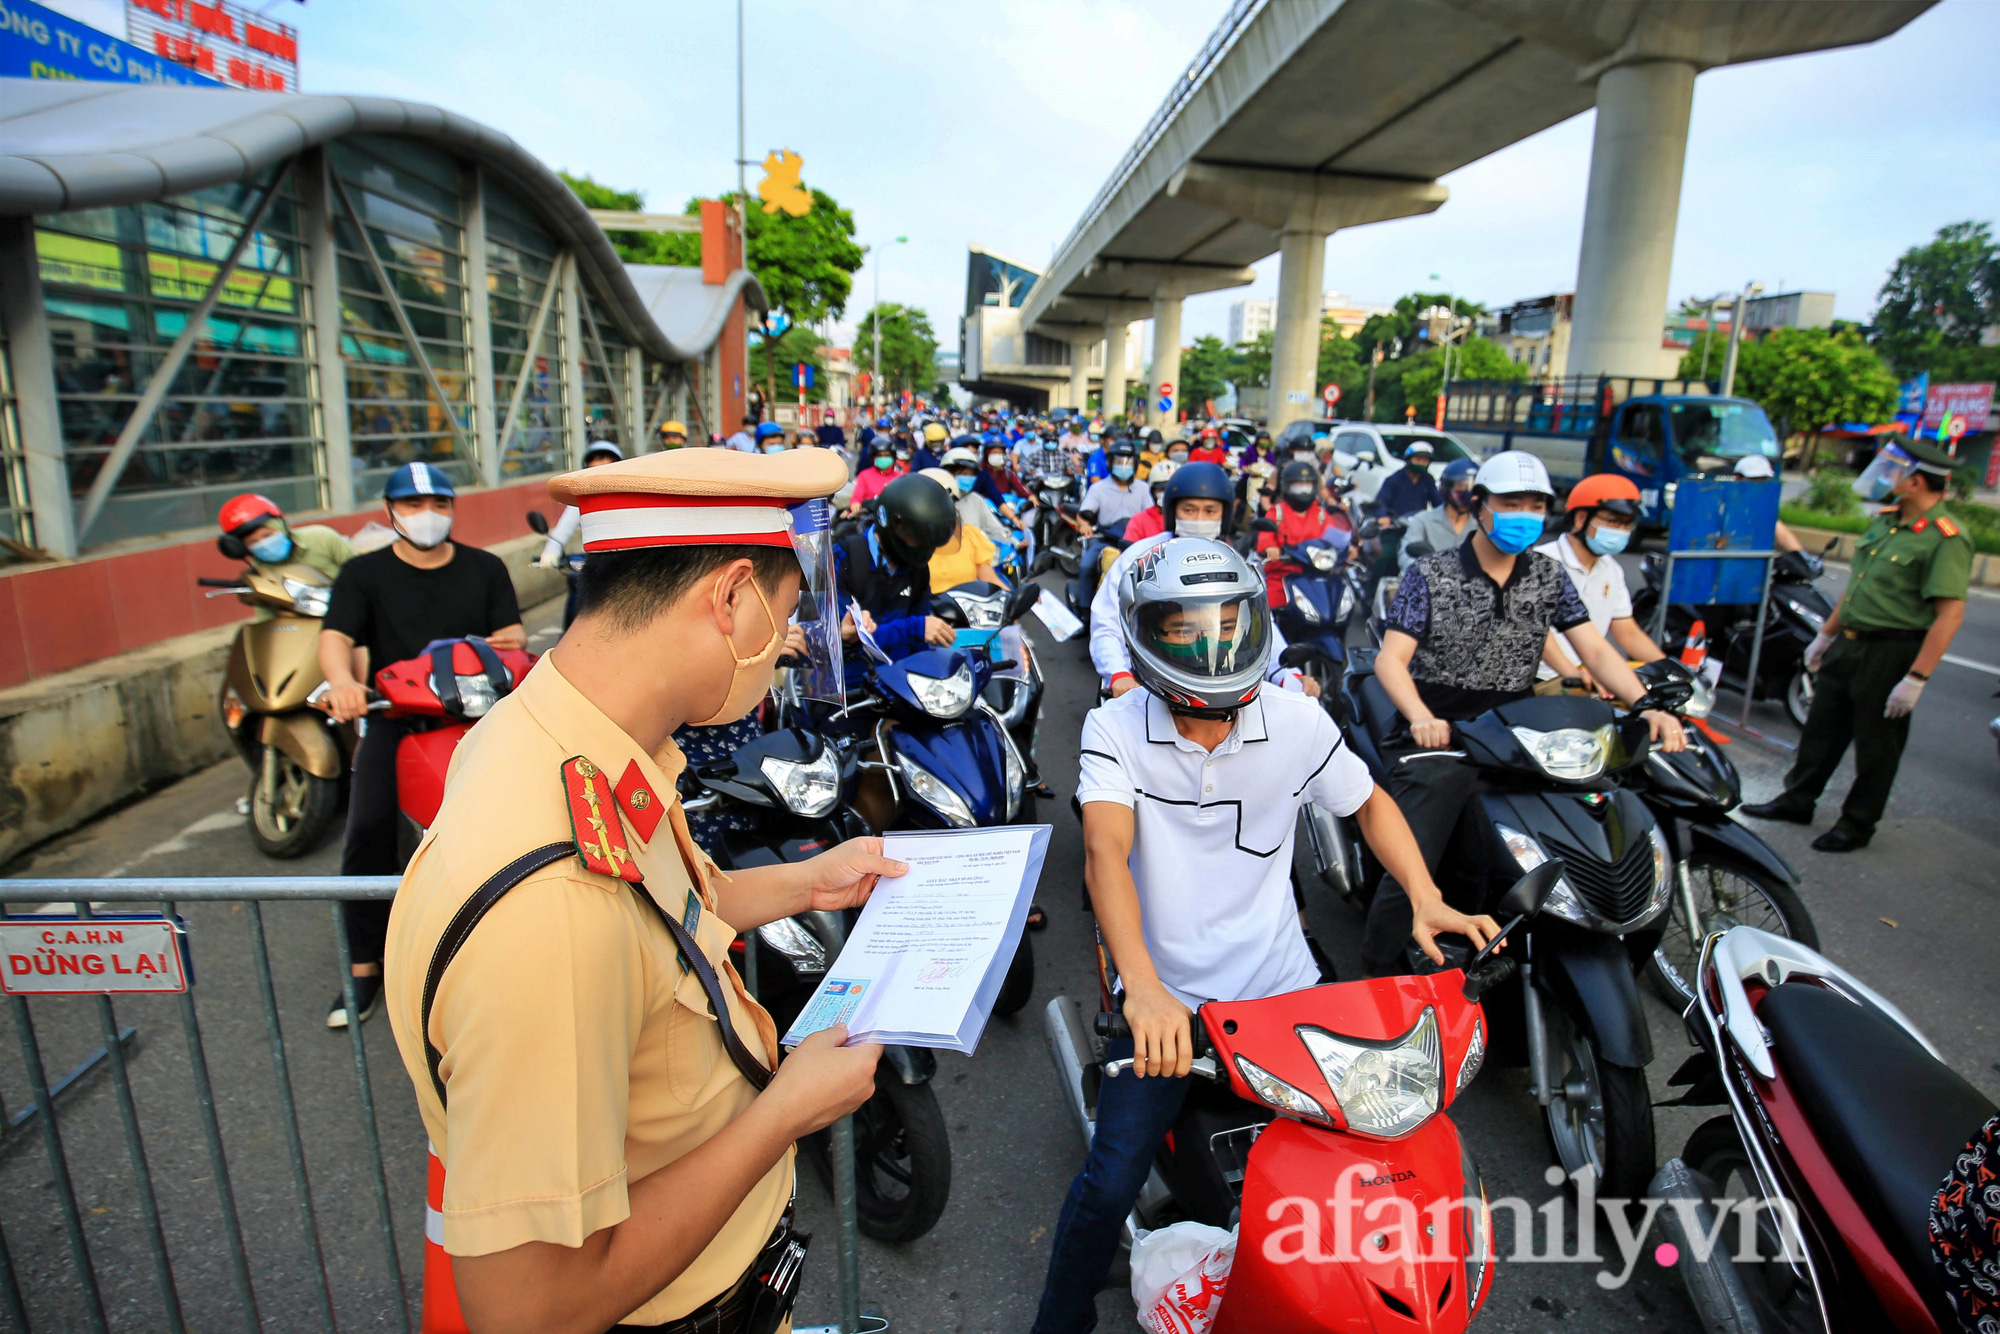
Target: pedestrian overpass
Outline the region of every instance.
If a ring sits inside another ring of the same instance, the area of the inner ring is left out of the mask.
[[[1272,371],[1272,429],[1311,411],[1326,238],[1339,229],[1435,211],[1449,198],[1440,177],[1594,106],[1598,109],[1577,282],[1569,373],[1627,372],[1659,348],[1694,81],[1702,69],[1875,41],[1902,28],[1936,0],[1364,0],[1236,0],[1095,196],[1019,309],[1024,333],[1071,344],[1069,405],[1081,407],[1093,362],[1102,365],[1105,404],[1124,403],[1127,326],[1154,320],[1153,385],[1178,383],[1181,301],[1188,295],[1250,283],[1256,261],[1281,254]]]

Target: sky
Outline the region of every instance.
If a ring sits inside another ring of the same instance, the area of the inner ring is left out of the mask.
[[[853,211],[859,241],[877,248],[856,281],[848,323],[880,297],[928,309],[942,346],[955,347],[969,243],[1042,268],[1227,7],[1227,0],[1019,0],[974,4],[913,0],[745,0],[746,158],[784,147],[804,157],[803,179]],[[1986,71],[2000,43],[2000,2],[1945,0],[1894,35],[1871,46],[1711,70],[1696,85],[1670,292],[1673,302],[1761,281],[1767,290],[1833,290],[1839,318],[1866,319],[1895,257],[1949,222],[2000,216],[2000,85]],[[253,6],[298,29],[304,91],[389,95],[444,106],[507,133],[550,165],[643,193],[650,208],[668,211],[736,185],[736,7],[727,0],[595,0],[588,7],[513,0],[273,0]],[[1573,288],[1594,117],[1588,112],[1443,178],[1452,198],[1434,214],[1340,232],[1329,241],[1325,285],[1372,302],[1443,284],[1490,307]],[[1268,257],[1251,287],[1189,299],[1183,336],[1225,335],[1231,301],[1275,292],[1277,256]],[[122,36],[123,0],[48,0],[52,7]]]

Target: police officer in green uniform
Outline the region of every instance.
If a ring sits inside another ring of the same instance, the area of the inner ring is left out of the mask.
[[[1857,544],[1849,586],[1839,606],[1805,653],[1805,666],[1816,674],[1815,696],[1783,794],[1770,801],[1742,808],[1750,817],[1810,824],[1815,804],[1851,741],[1855,750],[1856,776],[1836,825],[1811,843],[1818,851],[1845,852],[1866,846],[1884,812],[1909,729],[1911,711],[1963,621],[1974,544],[1961,528],[1938,509],[1957,461],[1932,443],[1898,438],[1887,442],[1853,486],[1866,500],[1896,502],[1875,518]]]

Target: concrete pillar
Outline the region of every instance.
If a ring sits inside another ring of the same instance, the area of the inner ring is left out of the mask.
[[[1101,397],[1102,411],[1107,422],[1125,409],[1127,376],[1127,341],[1128,325],[1122,317],[1114,316],[1105,325],[1105,357]]]
[[[313,323],[314,374],[327,508],[336,514],[352,512],[357,506],[354,459],[351,445],[345,358],[342,350],[338,262],[329,179],[330,165],[322,151],[314,148],[301,155],[295,179],[301,202],[301,233],[310,288]]]
[[[1696,66],[1682,60],[1655,60],[1617,66],[1603,73],[1597,81],[1597,114],[1579,262],[1567,375],[1652,374],[1659,361]]]
[[[1099,340],[1094,336],[1087,338],[1071,338],[1070,343],[1071,354],[1067,407],[1081,414],[1087,407],[1089,368],[1089,356]]]
[[[42,292],[33,218],[22,216],[0,219],[0,324],[4,326],[16,400],[16,416],[35,545],[53,556],[70,560],[79,553],[74,504],[61,424],[49,326]]]
[[[1170,436],[1172,424],[1183,404],[1180,380],[1181,334],[1183,299],[1177,291],[1157,295],[1153,304],[1153,332],[1154,342],[1149,400],[1145,406],[1145,418]],[[1171,387],[1174,408],[1162,413],[1158,406],[1163,384]]]
[[[1314,230],[1285,230],[1280,237],[1280,268],[1274,326],[1268,429],[1275,435],[1291,422],[1311,415],[1317,367],[1326,242],[1330,233]]]

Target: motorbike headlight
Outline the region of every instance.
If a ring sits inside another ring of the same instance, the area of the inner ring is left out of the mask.
[[[1338,604],[1335,613],[1335,621],[1343,621],[1348,617],[1351,611],[1354,597],[1353,589],[1348,582],[1343,580],[1339,585]]]
[[[1565,728],[1544,732],[1518,726],[1510,729],[1517,740],[1543,770],[1551,777],[1561,781],[1579,782],[1593,779],[1602,774],[1607,764],[1613,736],[1613,727],[1608,724],[1597,729]]]
[[[905,755],[897,753],[896,763],[911,792],[955,827],[970,828],[975,826],[976,821],[966,802],[951,787]]]
[[[1559,879],[1543,905],[1542,912],[1587,927],[1592,925],[1594,915],[1584,907],[1567,881],[1565,878]]]
[[[822,972],[830,966],[830,956],[823,942],[793,918],[781,918],[758,927],[758,937],[762,944],[776,951],[790,961],[799,972]]]
[[[936,678],[906,672],[906,678],[919,703],[931,716],[945,720],[954,719],[964,714],[971,705],[974,697],[973,677],[969,665],[962,662],[950,677]]]
[[[489,679],[482,673],[476,675],[454,674],[462,715],[471,720],[482,717],[497,703],[498,695]],[[434,694],[438,693],[434,675],[427,681]]]
[[[1671,862],[1665,838],[1661,829],[1656,825],[1648,830],[1652,848],[1655,883],[1649,898],[1647,918],[1664,909],[1670,893],[1671,879]]]
[[[1333,570],[1336,566],[1338,561],[1338,554],[1331,549],[1322,547],[1314,550],[1311,555],[1311,563],[1315,569],[1324,572]]]
[[[1368,1043],[1340,1037],[1317,1028],[1302,1025],[1297,1031],[1334,1092],[1335,1100],[1351,1131],[1383,1138],[1399,1138],[1416,1130],[1437,1113],[1441,1100],[1442,1070],[1440,1038],[1434,1008],[1428,1006],[1408,1034],[1385,1043]]]
[[[1481,1069],[1486,1051],[1486,1043],[1482,1020],[1476,1020],[1472,1040],[1459,1068],[1455,1086],[1455,1095],[1462,1094]]]
[[[1776,599],[1788,610],[1801,619],[1817,633],[1823,629],[1825,617],[1801,602],[1788,598],[1780,597]]]
[[[811,761],[795,762],[771,756],[763,757],[759,767],[764,777],[790,811],[801,816],[815,818],[824,815],[833,808],[839,799],[840,785],[839,765],[832,748],[826,747]]]
[[[1317,624],[1321,618],[1310,598],[1301,587],[1294,585],[1291,589],[1291,603],[1294,610],[1308,623]]]
[[[1001,625],[1004,611],[1003,601],[1000,597],[982,598],[966,595],[952,595],[955,603],[966,617],[969,628],[977,629],[996,628]]]
[[[1263,1069],[1240,1054],[1235,1057],[1235,1064],[1245,1081],[1261,1100],[1279,1111],[1331,1127],[1332,1121],[1321,1104],[1310,1095]]]
[[[302,616],[323,617],[328,610],[331,590],[326,586],[311,584],[285,576],[282,580],[283,587],[292,600],[295,608]]]

